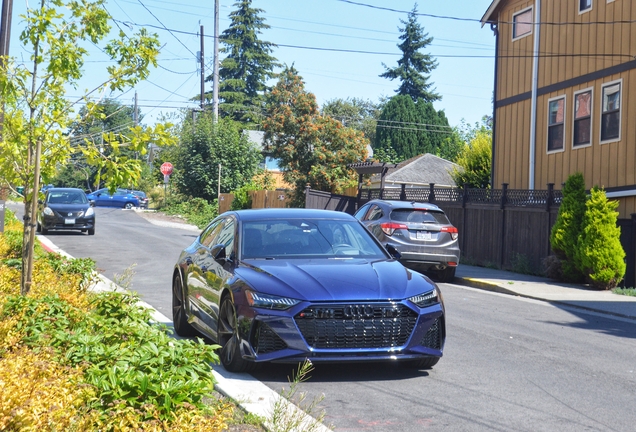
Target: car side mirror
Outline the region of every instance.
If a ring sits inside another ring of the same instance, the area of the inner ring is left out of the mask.
[[[220,264],[224,264],[226,261],[226,248],[224,244],[218,244],[214,246],[213,246],[210,252],[215,261],[219,262]]]
[[[95,206],[95,201],[93,200],[89,200],[89,204],[92,208],[93,207]]]
[[[386,246],[385,246],[387,250],[392,257],[396,259],[400,259],[401,258],[401,254],[394,246],[390,244],[386,244]]]

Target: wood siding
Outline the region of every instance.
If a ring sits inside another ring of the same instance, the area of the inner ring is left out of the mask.
[[[597,185],[608,189],[636,185],[636,123],[632,120],[636,114],[636,63],[633,56],[636,50],[636,1],[618,0],[608,3],[604,0],[594,0],[591,11],[579,13],[579,2],[571,0],[542,0],[541,5],[541,25],[535,26],[534,31],[540,31],[540,54],[539,61],[534,182],[535,186],[553,183],[559,187],[574,172],[583,172],[587,189]],[[529,7],[535,7],[535,1],[512,1],[502,2],[498,13],[499,44],[497,48],[498,72],[496,87],[495,145],[493,185],[507,184],[514,189],[529,188],[530,167],[531,101],[534,34],[512,41],[512,25],[514,14]],[[621,82],[620,140],[601,144],[602,87],[609,82]],[[591,145],[573,148],[574,94],[585,89],[592,89]],[[548,100],[565,96],[564,140],[563,151],[547,152],[548,123]],[[631,213],[636,213],[636,197],[620,198],[620,217],[629,218]]]

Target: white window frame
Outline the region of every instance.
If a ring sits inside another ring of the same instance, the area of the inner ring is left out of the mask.
[[[563,152],[565,151],[565,144],[567,141],[566,131],[567,105],[567,99],[565,94],[548,99],[547,103],[546,144],[546,153],[551,154]],[[549,150],[549,145],[550,127],[553,126],[558,125],[558,122],[553,125],[550,124],[550,103],[557,100],[563,100],[563,120],[561,124],[563,132],[562,147],[558,149]]]
[[[572,125],[572,149],[574,150],[589,147],[592,145],[593,129],[594,109],[593,111],[594,103],[594,87],[590,87],[585,89],[580,90],[573,93],[573,102]],[[576,110],[576,98],[578,94],[590,92],[590,142],[586,144],[579,145],[575,145],[574,140],[575,132]]]
[[[512,19],[512,31],[511,33],[512,37],[512,41],[515,41],[524,38],[533,34],[534,28],[534,24],[533,5],[517,12],[513,14]],[[531,20],[530,24],[531,28],[529,32],[519,36],[515,37],[515,28],[516,24],[515,19],[517,16],[529,11],[531,11],[530,16],[531,16]]]
[[[589,12],[593,9],[593,6],[594,0],[590,0],[590,6],[586,9],[581,9],[581,0],[577,0],[578,2],[578,11],[579,15]]]
[[[622,122],[623,118],[622,111],[622,106],[624,95],[624,93],[623,78],[602,84],[601,88],[600,97],[600,109],[599,140],[600,144],[604,144],[621,141],[622,133]],[[617,83],[620,87],[619,92],[619,106],[618,110],[619,114],[618,137],[614,138],[610,138],[605,140],[602,139],[602,133],[603,129],[602,124],[604,111],[603,110],[604,96],[604,92],[605,88],[610,87],[616,85]]]

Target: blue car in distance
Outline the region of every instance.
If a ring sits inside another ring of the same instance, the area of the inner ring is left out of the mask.
[[[95,206],[110,207],[119,207],[127,209],[131,209],[134,207],[139,207],[139,200],[134,194],[127,190],[118,188],[113,195],[110,194],[108,188],[103,188],[86,195],[88,200],[94,203]]]

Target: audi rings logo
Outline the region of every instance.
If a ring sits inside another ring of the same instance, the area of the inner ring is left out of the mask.
[[[350,319],[374,318],[374,308],[369,305],[349,305],[344,308],[343,313],[344,317]]]

